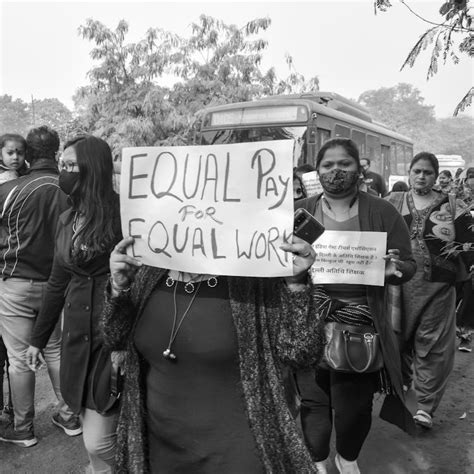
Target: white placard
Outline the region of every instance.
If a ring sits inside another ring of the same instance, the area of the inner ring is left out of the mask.
[[[319,179],[319,177],[316,171],[312,171],[302,174],[301,178],[306,191],[307,197],[322,193],[323,189]]]
[[[250,276],[286,276],[292,274],[292,257],[278,247],[289,240],[293,227],[292,158],[293,140],[207,146],[127,148],[123,150],[121,177],[121,212],[123,236],[132,235],[136,240],[130,252],[144,263],[153,266],[187,272]]]
[[[384,285],[385,260],[383,258],[386,254],[386,246],[387,236],[386,232],[331,231],[327,231],[312,245],[318,254],[310,272],[313,283],[318,284],[331,283],[358,284],[380,286]]]

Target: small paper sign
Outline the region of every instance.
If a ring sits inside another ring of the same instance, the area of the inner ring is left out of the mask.
[[[387,234],[383,232],[335,231],[327,231],[312,245],[317,253],[316,260],[310,271],[311,277],[314,284],[328,284],[332,283],[345,284],[358,284],[380,286],[384,285],[385,262]]]
[[[301,177],[308,198],[309,197],[323,192],[322,184],[321,186],[318,175],[316,171],[312,171],[310,172],[304,173]]]

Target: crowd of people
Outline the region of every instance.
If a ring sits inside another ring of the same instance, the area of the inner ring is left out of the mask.
[[[378,391],[386,397],[379,416],[412,435],[418,426],[432,429],[434,414],[441,401],[454,360],[457,336],[460,350],[469,351],[474,324],[473,297],[473,224],[474,168],[463,169],[455,178],[440,170],[435,154],[420,152],[411,161],[406,187],[399,185],[388,193],[383,177],[370,170],[371,160],[360,156],[356,143],[341,137],[327,141],[319,150],[314,168],[308,164],[294,170],[293,183],[294,206],[308,211],[329,231],[386,233],[384,285],[334,283],[321,285],[309,271],[317,255],[311,244],[295,236],[280,248],[291,255],[294,276],[283,278],[257,278],[191,273],[148,266],[126,252],[135,239],[121,234],[119,195],[114,191],[112,153],[106,141],[90,135],[79,135],[66,142],[61,151],[58,133],[47,127],[37,127],[26,135],[8,134],[1,136],[0,189],[0,381],[5,378],[9,397],[0,426],[0,441],[27,448],[38,443],[34,430],[34,373],[45,363],[59,404],[51,422],[70,436],[82,435],[91,473],[129,472],[134,473],[327,473],[329,463],[331,435],[335,431],[335,466],[341,474],[360,473],[357,461],[371,427],[373,395]],[[347,370],[328,356],[327,348],[337,327],[362,331],[364,341],[379,355],[380,364]],[[305,186],[303,174],[316,173],[323,192],[312,195]],[[410,413],[405,402],[409,390],[416,392],[417,412]]]

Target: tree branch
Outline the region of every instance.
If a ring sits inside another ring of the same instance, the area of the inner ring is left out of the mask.
[[[450,27],[450,25],[446,25],[446,22],[440,23],[434,22],[426,19],[416,12],[403,0],[399,0],[410,12],[423,21],[429,24],[436,26],[448,28]],[[466,32],[468,33],[473,31],[472,29],[461,27],[456,27],[452,29],[457,32]]]

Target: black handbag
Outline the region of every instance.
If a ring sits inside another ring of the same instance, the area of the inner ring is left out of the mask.
[[[326,339],[327,341],[324,351],[324,358],[327,365],[333,370],[351,373],[368,373],[377,371],[383,368],[383,358],[380,345],[380,337],[373,327],[365,325],[358,326],[335,322],[327,322],[325,326]]]
[[[122,377],[120,373],[120,369],[112,364],[111,354],[108,350],[101,348],[93,367],[91,377],[92,389],[92,397],[95,409],[99,414],[104,415],[110,414],[117,406],[120,398],[122,386]]]

